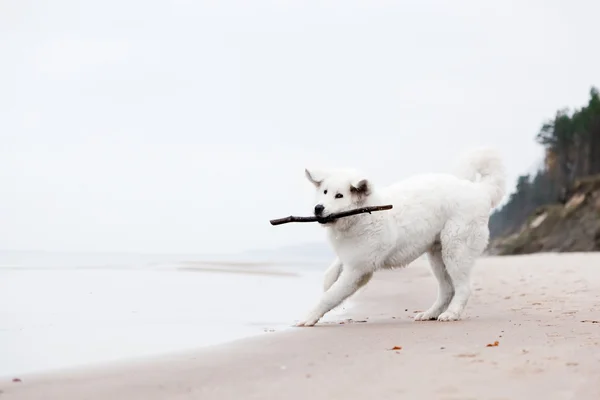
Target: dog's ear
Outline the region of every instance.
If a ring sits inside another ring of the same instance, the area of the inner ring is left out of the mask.
[[[350,191],[355,194],[357,194],[361,196],[368,196],[371,192],[371,184],[369,180],[365,178],[361,178],[363,179],[358,179],[351,183]]]
[[[311,169],[312,170],[306,169],[305,170],[305,174],[307,178],[311,183],[317,187],[319,187],[322,182],[323,182],[325,175],[323,171]]]

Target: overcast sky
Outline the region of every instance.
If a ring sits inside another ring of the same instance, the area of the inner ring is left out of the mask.
[[[600,4],[597,0],[457,1],[246,1],[144,1],[140,0],[62,1],[0,0],[0,249],[214,253],[324,240],[324,230],[312,225],[269,226],[268,219],[294,214],[310,214],[314,190],[304,177],[304,166],[351,166],[367,171],[375,183],[384,184],[422,172],[444,172],[464,149],[481,144],[497,146],[505,157],[512,185],[518,174],[534,169],[542,154],[533,139],[543,121],[564,106],[582,106],[592,85],[600,85],[600,54],[597,41]]]

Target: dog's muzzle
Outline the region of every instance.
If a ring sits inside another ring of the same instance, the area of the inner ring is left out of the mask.
[[[317,204],[314,208],[314,215],[317,217],[322,217],[325,207],[321,204]]]

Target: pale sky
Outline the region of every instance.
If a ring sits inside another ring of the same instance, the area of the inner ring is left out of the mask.
[[[495,145],[504,154],[512,185],[517,176],[536,167],[542,152],[533,139],[542,123],[563,106],[578,107],[586,102],[591,85],[600,85],[600,54],[597,41],[600,4],[597,0],[457,1],[246,1],[144,1],[140,0],[60,1],[0,0],[0,249],[27,250],[215,253],[325,240],[321,227],[300,224],[271,227],[267,220],[292,214],[309,215],[313,204],[313,188],[303,175],[305,166],[355,167],[367,171],[375,184],[383,185],[421,172],[445,172],[464,149],[479,145]]]

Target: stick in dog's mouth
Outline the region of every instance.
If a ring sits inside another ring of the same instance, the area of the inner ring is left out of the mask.
[[[323,224],[333,222],[337,219],[359,214],[365,213],[369,213],[377,211],[382,211],[391,209],[394,207],[391,205],[385,205],[381,206],[363,207],[351,210],[341,212],[337,213],[332,213],[325,217],[308,217],[290,216],[278,219],[270,220],[271,225],[279,225],[292,222],[316,222]]]

